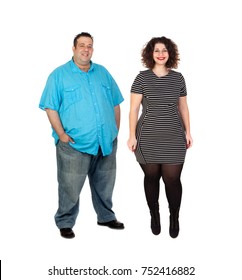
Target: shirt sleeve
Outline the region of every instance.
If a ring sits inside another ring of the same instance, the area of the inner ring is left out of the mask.
[[[39,107],[40,109],[44,110],[48,108],[54,110],[59,111],[60,106],[61,102],[60,85],[60,84],[58,81],[57,76],[55,72],[52,72],[49,76],[48,78],[44,89],[40,100]]]
[[[113,106],[116,106],[120,104],[124,99],[121,92],[119,87],[114,79],[110,73],[104,66],[100,66],[100,70],[101,70],[103,75],[104,73],[107,80],[108,78],[108,83],[111,91],[112,99]]]
[[[115,106],[119,105],[122,101],[123,102],[124,99],[120,90],[115,80],[111,77],[111,81],[112,85],[111,87],[112,91],[113,101],[114,106]]]
[[[131,87],[131,93],[142,94],[143,94],[143,88],[142,83],[143,85],[142,80],[143,82],[142,75],[143,74],[139,73],[134,80],[134,81]]]

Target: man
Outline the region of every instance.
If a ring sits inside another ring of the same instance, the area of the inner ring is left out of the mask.
[[[101,65],[93,63],[91,60],[93,52],[93,38],[89,33],[83,32],[74,37],[73,48],[73,58],[65,64],[57,68],[50,74],[48,79],[40,101],[39,107],[46,111],[47,115],[52,127],[56,146],[57,162],[59,206],[55,216],[55,222],[60,231],[61,236],[65,238],[71,238],[75,237],[73,229],[79,210],[79,196],[87,176],[88,176],[92,197],[93,206],[97,215],[97,225],[106,226],[113,229],[124,229],[124,225],[117,220],[115,214],[112,209],[112,195],[115,182],[116,170],[116,161],[117,139],[118,131],[120,123],[120,108],[119,104],[123,101],[122,95],[115,81],[107,70]]]

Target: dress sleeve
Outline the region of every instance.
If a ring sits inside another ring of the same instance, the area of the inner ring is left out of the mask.
[[[183,97],[187,95],[187,92],[185,80],[182,74],[180,76],[180,97]]]
[[[139,73],[134,80],[134,81],[131,87],[131,93],[142,94],[143,94],[143,77],[141,73]]]

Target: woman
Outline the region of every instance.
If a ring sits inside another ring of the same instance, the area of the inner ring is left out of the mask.
[[[161,232],[159,206],[159,197],[160,179],[162,178],[164,184],[170,212],[170,222],[169,233],[172,238],[176,238],[179,233],[179,212],[182,194],[182,187],[180,179],[187,149],[191,147],[193,141],[190,132],[189,112],[186,95],[187,95],[185,81],[181,73],[174,71],[178,66],[179,58],[179,54],[177,46],[172,40],[163,36],[164,37],[153,38],[146,44],[142,51],[142,63],[148,69],[140,72],[136,77],[131,88],[131,94],[129,120],[130,134],[127,142],[129,149],[135,153],[136,159],[140,165],[144,173],[144,186],[145,194],[151,217],[151,229],[153,234],[157,235]],[[139,111],[141,103],[143,108],[141,115],[139,117]]]

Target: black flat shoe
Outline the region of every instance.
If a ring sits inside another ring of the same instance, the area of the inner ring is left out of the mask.
[[[124,224],[116,220],[112,220],[112,221],[101,223],[102,222],[97,222],[98,225],[102,226],[106,226],[112,229],[124,229]]]
[[[75,237],[75,235],[72,229],[70,228],[62,228],[61,230],[60,228],[60,233],[62,237],[70,239]]]

